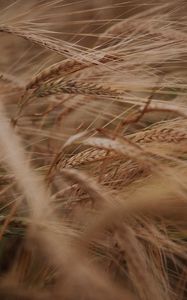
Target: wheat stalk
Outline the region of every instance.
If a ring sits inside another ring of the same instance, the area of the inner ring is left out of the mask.
[[[122,95],[120,94],[122,93],[108,87],[104,87],[104,86],[92,83],[79,82],[72,80],[66,81],[66,78],[61,78],[59,79],[51,82],[47,82],[42,85],[34,91],[33,95],[37,96],[38,97],[43,97],[56,94],[63,94],[61,93],[70,94],[87,95],[104,96],[108,96],[112,97]]]
[[[130,141],[131,139],[134,143],[138,143],[142,145],[148,143],[155,143],[153,142],[162,143],[178,143],[183,142],[187,140],[187,135],[185,131],[186,125],[186,120],[176,121],[176,127],[174,122],[171,128],[171,123],[162,125],[155,126],[155,128],[136,133],[131,135],[127,136]],[[101,149],[95,149],[94,146],[91,148],[83,151],[75,155],[68,159],[62,161],[60,165],[62,167],[74,167],[79,165],[92,163],[103,160],[106,156],[107,150]],[[122,156],[114,151],[107,154],[107,158],[114,159],[120,156]]]
[[[82,71],[86,68],[88,68],[109,62],[117,58],[113,57],[115,56],[109,55],[108,53],[103,56],[103,57],[98,59],[98,61],[96,60],[90,61],[90,58],[89,60],[79,61],[75,59],[67,59],[61,62],[55,64],[43,70],[37,75],[32,79],[30,81],[26,86],[26,89],[32,89],[37,87],[45,81],[49,79],[55,78],[61,75],[62,76],[69,75],[78,71]]]
[[[64,56],[69,55],[69,56],[72,55],[73,50],[70,51],[70,47],[67,46],[67,43],[60,43],[60,45],[57,41],[47,37],[38,35],[38,34],[25,30],[11,26],[5,25],[0,25],[0,32],[3,32],[15,35],[33,43],[56,53]]]

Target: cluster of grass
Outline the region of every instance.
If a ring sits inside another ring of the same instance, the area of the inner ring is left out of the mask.
[[[135,0],[129,1],[109,0],[77,1],[56,0],[50,1],[1,1],[0,32],[1,45],[0,72],[0,299],[40,300],[44,299],[67,300],[79,299],[94,300],[184,300],[187,296],[187,167],[187,106],[186,102],[187,88],[187,34],[186,1],[181,0],[163,1]]]

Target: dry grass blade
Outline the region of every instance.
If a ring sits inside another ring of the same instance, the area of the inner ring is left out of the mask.
[[[41,180],[37,175],[31,171],[30,167],[23,151],[20,145],[19,139],[15,136],[12,129],[8,119],[6,116],[1,104],[1,108],[0,112],[1,116],[0,137],[1,151],[5,157],[5,159],[8,165],[12,170],[20,186],[21,190],[23,190],[28,201],[29,206],[34,219],[42,221],[47,217],[44,216],[42,206],[44,205],[46,209],[46,216],[51,210],[49,203],[46,199],[50,199],[49,198],[48,194],[45,189],[41,184],[40,188],[38,184]],[[34,187],[35,192],[31,196],[31,191]]]
[[[134,231],[129,226],[125,224],[119,228],[116,232],[114,238],[121,251],[124,255],[124,259],[126,260],[129,271],[130,280],[131,280],[134,287],[138,292],[139,295],[142,300],[146,299],[150,299],[150,294],[152,299],[160,299],[160,295],[162,295],[162,299],[169,299],[167,295],[164,291],[159,281],[158,282],[154,276],[153,271],[148,263],[146,256],[145,250],[143,248],[141,244],[136,237]]]
[[[146,112],[152,112],[156,111],[163,112],[169,112],[174,113],[178,115],[186,118],[187,116],[187,112],[186,108],[182,107],[181,107],[178,105],[162,103],[161,104],[157,103],[153,103],[151,104],[147,107]]]
[[[94,180],[95,179],[90,178],[85,174],[72,169],[71,170],[67,169],[63,169],[61,172],[67,179],[77,183],[85,189],[85,190],[91,197],[97,206],[101,207],[104,205],[106,205],[106,198],[104,194],[99,186]]]

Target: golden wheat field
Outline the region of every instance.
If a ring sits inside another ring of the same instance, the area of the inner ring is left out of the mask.
[[[187,300],[187,0],[0,0],[0,289],[0,299],[5,300]]]

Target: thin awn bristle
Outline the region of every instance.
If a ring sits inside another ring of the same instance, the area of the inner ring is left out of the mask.
[[[68,46],[62,45],[64,44],[59,45],[49,38],[38,35],[34,33],[10,26],[0,25],[0,32],[3,32],[15,35],[31,42],[44,48],[54,52],[61,55],[70,55],[70,50]]]

